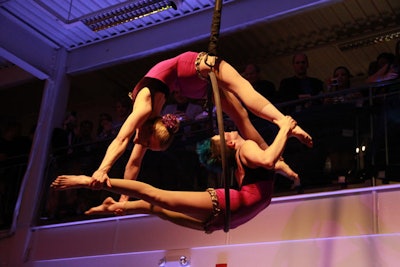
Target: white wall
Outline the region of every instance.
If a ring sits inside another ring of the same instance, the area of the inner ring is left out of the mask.
[[[169,260],[167,266],[179,266],[178,259],[180,255],[186,255],[190,260],[191,266],[213,266],[217,263],[227,263],[229,267],[301,266],[342,267],[372,267],[397,266],[400,253],[400,214],[397,207],[400,202],[400,185],[389,185],[352,190],[344,190],[320,194],[275,198],[270,207],[246,224],[227,233],[217,232],[210,235],[177,226],[152,216],[140,216],[118,217],[103,220],[34,228],[31,237],[26,266],[45,267],[82,266],[136,266],[143,267],[158,266],[159,260],[165,257]]]

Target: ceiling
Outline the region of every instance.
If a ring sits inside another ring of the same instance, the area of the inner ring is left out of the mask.
[[[176,10],[172,8],[167,10],[125,23],[96,32],[93,31],[78,19],[98,12],[105,11],[113,7],[117,7],[127,2],[149,2],[153,0],[97,0],[93,1],[81,0],[0,0],[0,5],[3,10],[29,26],[53,42],[70,50],[100,42],[138,31],[146,30],[156,25],[188,16],[201,11],[213,9],[214,5],[214,1],[210,0],[179,0],[182,2]],[[225,0],[224,4],[232,1]]]
[[[384,51],[394,52],[395,43],[399,40],[400,24],[400,1],[393,0],[297,1],[231,0],[223,2],[220,37],[218,43],[219,54],[239,69],[248,62],[255,62],[261,66],[263,76],[278,85],[280,80],[284,77],[292,75],[291,56],[297,51],[308,53],[310,64],[309,75],[323,79],[327,78],[336,66],[343,65],[348,66],[355,78],[364,79],[370,62],[374,60],[378,54]],[[18,23],[22,24],[57,46],[64,47],[71,55],[93,51],[101,44],[106,43],[110,46],[123,38],[132,37],[135,46],[147,41],[142,39],[140,33],[147,32],[152,34],[156,47],[158,40],[172,38],[174,42],[165,42],[156,49],[141,48],[141,53],[127,55],[115,60],[93,64],[89,68],[71,72],[74,86],[81,88],[96,87],[97,89],[104,87],[130,88],[155,62],[186,50],[207,50],[214,3],[214,0],[183,0],[176,10],[171,9],[96,32],[78,20],[81,18],[127,1],[124,0],[98,0],[94,1],[78,0],[0,0],[0,12]],[[3,58],[0,62],[0,77],[4,76],[5,70],[18,67]],[[371,41],[379,35],[391,35],[386,41]],[[19,85],[16,78],[14,83],[0,83],[1,88]],[[202,29],[198,31],[198,24],[202,24]]]

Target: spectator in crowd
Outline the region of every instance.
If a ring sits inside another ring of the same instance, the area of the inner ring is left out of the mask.
[[[334,91],[342,90],[347,89],[351,87],[351,78],[352,76],[348,68],[344,66],[339,66],[334,69],[332,76],[332,78],[327,82],[328,90],[333,92]]]
[[[89,120],[82,120],[80,124],[78,133],[77,138],[77,142],[80,143],[90,143],[94,141],[93,132],[93,122]]]
[[[80,165],[80,169],[82,173],[87,173],[89,176],[93,172],[95,167],[95,163],[93,155],[92,155],[96,149],[95,140],[93,136],[93,122],[89,120],[83,120],[80,124],[79,130],[77,135],[76,142],[75,154],[78,161]]]
[[[261,79],[260,71],[261,73],[261,71],[259,66],[253,63],[250,63],[245,66],[244,72],[242,74],[244,78],[250,82],[254,89],[266,98],[270,100],[270,101],[274,103],[275,102],[276,92],[276,88],[273,82],[267,80]]]
[[[399,132],[400,132],[399,122],[400,114],[400,101],[398,93],[393,94],[394,92],[398,92],[398,83],[390,85],[373,87],[373,95],[383,94],[387,94],[387,97],[379,97],[373,98],[373,111],[371,114],[374,135],[371,136],[371,141],[365,154],[365,159],[366,173],[369,174],[374,171],[379,170],[385,170],[387,167],[387,157],[392,158],[392,165],[394,156],[389,156],[388,151],[398,151],[398,142],[391,142],[391,148],[387,151],[387,140],[396,140]],[[400,69],[400,41],[396,41],[395,54],[388,52],[384,52],[378,55],[377,60],[370,64],[369,75],[366,83],[372,83],[397,79],[399,78]],[[390,128],[390,132],[386,130]]]
[[[182,136],[181,140],[184,141],[191,136],[192,131],[197,131],[204,127],[204,125],[199,123],[194,123],[195,120],[207,117],[207,113],[203,113],[203,106],[199,104],[201,102],[197,100],[190,99],[182,95],[180,91],[175,91],[171,93],[171,99],[169,103],[165,106],[161,112],[161,115],[172,114],[177,116],[181,123],[181,128],[179,132]]]
[[[57,173],[73,172],[77,172],[82,173],[80,162],[76,158],[79,154],[79,150],[77,146],[78,142],[79,132],[78,117],[77,112],[73,111],[71,112],[67,112],[62,123],[62,126],[54,129],[52,139],[52,164],[57,164]],[[61,192],[49,191],[48,200],[45,209],[45,217],[50,219],[59,218],[69,215],[71,216],[76,215],[76,208],[78,201],[78,190],[71,190],[67,192]]]
[[[334,69],[333,74],[331,78],[327,80],[327,89],[328,93],[332,93],[337,92],[351,88],[351,78],[352,76],[348,68],[344,66],[339,66]],[[361,106],[362,104],[362,94],[359,92],[351,92],[344,95],[334,95],[330,97],[324,99],[324,103],[332,104],[357,101],[356,105]]]
[[[120,129],[122,125],[125,121],[131,112],[132,108],[132,102],[130,98],[126,96],[125,97],[121,97],[116,101],[115,106],[115,110],[116,116],[114,117],[113,124],[114,132],[117,133]]]
[[[308,98],[319,94],[323,92],[324,83],[317,78],[309,77],[307,73],[309,67],[309,63],[307,55],[303,53],[298,53],[293,56],[292,60],[292,64],[294,71],[294,76],[282,79],[280,83],[279,90],[280,100],[286,102],[284,101],[289,101]],[[311,103],[307,102],[302,108],[306,107]],[[301,106],[296,107],[296,111],[301,110]]]
[[[362,107],[363,100],[363,96],[360,91],[340,92],[351,88],[351,74],[348,68],[344,66],[339,66],[333,70],[332,77],[327,80],[328,95],[324,100],[324,104],[332,105],[327,108],[322,110],[323,119],[326,123],[322,128],[329,134],[323,135],[326,136],[320,140],[324,146],[326,157],[325,172],[329,175],[333,177],[345,176],[355,172],[354,147],[357,147],[355,134],[361,131],[355,128],[355,121],[360,125],[358,108]]]
[[[105,140],[109,140],[115,137],[117,133],[117,132],[113,126],[113,121],[111,115],[107,113],[101,113],[99,117],[99,123],[97,131],[96,139],[99,141]]]
[[[190,121],[195,120],[197,116],[201,114],[203,111],[203,107],[196,102],[190,100],[186,97],[182,95],[180,91],[175,91],[173,92],[172,93],[172,101],[164,107],[161,113],[162,115],[169,114],[175,114],[180,120],[185,121]]]
[[[65,154],[69,155],[73,153],[73,146],[76,144],[77,138],[78,127],[77,122],[78,121],[76,112],[68,112],[66,115],[61,128],[55,128],[53,134],[52,138],[52,142],[53,152],[56,154]]]
[[[372,62],[369,67],[368,74],[367,83],[371,83],[395,79],[399,77],[399,67],[397,63],[396,65],[396,55],[392,53],[388,52],[384,52],[380,54],[379,54],[376,60],[377,61]]]
[[[242,74],[243,77],[250,82],[254,89],[266,98],[270,100],[272,103],[276,102],[277,93],[275,85],[270,81],[262,79],[260,74],[261,70],[260,70],[259,66],[253,63],[250,63],[245,66],[244,72]],[[272,142],[272,141],[276,134],[278,129],[275,125],[255,115],[249,110],[247,109],[249,115],[249,119],[250,119],[254,126],[261,135],[268,143]]]

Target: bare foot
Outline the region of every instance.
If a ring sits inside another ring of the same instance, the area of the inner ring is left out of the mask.
[[[87,215],[105,215],[112,214],[123,215],[124,206],[124,202],[116,202],[113,198],[109,197],[104,200],[102,204],[96,207],[93,207],[89,209],[89,210],[84,213]]]
[[[311,148],[313,145],[312,137],[300,127],[298,126],[297,126],[292,130],[292,134],[291,135],[297,138],[301,142],[307,146]]]
[[[298,174],[291,169],[283,160],[279,160],[275,165],[275,171],[280,174],[283,175],[293,181],[295,187],[296,186],[300,185],[300,180]]]
[[[89,186],[93,178],[87,176],[81,175],[60,175],[62,176],[58,176],[52,183],[50,187],[56,190],[64,190],[76,188],[89,188]]]

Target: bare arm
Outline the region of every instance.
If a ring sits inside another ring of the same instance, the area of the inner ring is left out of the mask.
[[[99,167],[94,173],[93,176],[100,185],[109,179],[107,174],[113,165],[119,157],[123,154],[127,147],[129,141],[135,132],[150,116],[152,112],[152,107],[150,91],[147,89],[142,89],[136,97],[133,107],[132,113],[128,117],[122,126],[116,138],[112,141],[107,150],[102,162]]]
[[[389,80],[394,79],[396,79],[399,75],[393,67],[393,65],[390,65],[386,64],[380,69],[376,72],[367,78],[367,83],[371,83]]]
[[[143,158],[147,149],[141,145],[139,144],[135,144],[128,162],[125,168],[124,177],[124,179],[132,180],[136,180],[140,170]],[[123,193],[120,197],[119,201],[128,201],[129,199],[129,195],[125,195]]]
[[[292,130],[296,127],[296,123],[291,117],[287,116],[276,122],[279,125],[280,129],[272,144],[266,149],[260,149],[258,145],[254,142],[248,139],[243,145],[240,150],[240,156],[244,164],[250,167],[263,167],[269,169],[275,168],[275,164],[280,158],[285,146],[287,140],[290,135]]]

